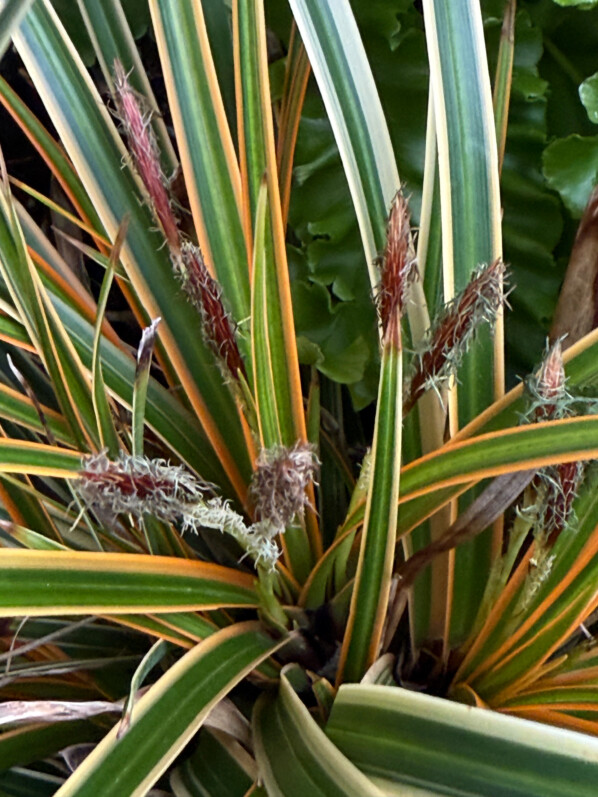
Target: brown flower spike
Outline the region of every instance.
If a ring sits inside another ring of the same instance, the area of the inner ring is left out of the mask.
[[[164,521],[180,524],[182,532],[196,531],[201,527],[220,530],[233,536],[252,558],[267,569],[273,569],[279,554],[276,544],[264,531],[262,524],[246,525],[242,516],[236,512],[219,496],[208,497],[213,486],[199,480],[181,466],[172,465],[166,461],[121,453],[118,459],[110,460],[104,452],[83,458],[79,479],[75,484],[76,490],[88,507],[114,515],[129,514],[141,520],[147,514]]]
[[[173,266],[189,299],[200,313],[204,338],[229,376],[238,379],[240,374],[245,374],[245,368],[238,348],[235,324],[225,309],[220,286],[208,271],[199,247],[184,240],[179,228],[179,223],[173,209],[169,182],[161,168],[158,147],[150,125],[151,112],[144,112],[141,101],[130,85],[121,63],[115,60],[115,100],[131,152],[133,162],[149,196],[151,208],[164,233]]]
[[[573,503],[584,474],[585,467],[583,462],[577,461],[557,465],[541,469],[536,478],[535,485],[542,497],[538,523],[540,532],[549,548],[556,539],[571,517]],[[529,415],[536,422],[568,417],[572,416],[574,399],[567,390],[561,343],[558,339],[548,351],[536,376],[527,380],[527,387],[533,398],[533,402]]]
[[[504,282],[506,278],[506,267],[502,260],[498,259],[491,264],[477,268],[466,288],[447,305],[428,333],[425,348],[416,356],[412,375],[406,388],[403,409],[404,415],[409,412],[423,393],[430,388],[436,389],[451,376],[455,374],[464,355],[482,324],[486,323],[492,326],[495,322],[499,311],[505,301]]]
[[[202,319],[204,335],[207,343],[226,366],[229,373],[237,380],[239,374],[246,375],[245,367],[237,343],[235,323],[224,307],[221,288],[209,273],[199,248],[186,242],[182,247],[183,285],[189,298],[199,310]]]
[[[161,226],[171,252],[180,250],[180,239],[177,220],[173,210],[168,187],[168,182],[162,170],[160,163],[158,146],[150,124],[151,112],[142,110],[141,100],[130,85],[121,63],[117,59],[114,64],[115,86],[115,99],[117,110],[125,132],[135,166],[149,196],[152,209]]]
[[[398,191],[394,198],[388,221],[386,246],[381,262],[381,277],[376,296],[378,312],[384,336],[388,336],[390,328],[394,328],[397,317],[402,315],[409,287],[417,275],[414,243],[410,225],[410,217],[407,203],[402,193]]]

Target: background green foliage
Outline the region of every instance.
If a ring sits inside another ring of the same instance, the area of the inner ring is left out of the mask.
[[[557,7],[552,0],[522,0],[518,4],[511,106],[502,181],[504,253],[517,288],[510,300],[514,311],[506,317],[508,382],[511,386],[537,362],[542,352],[576,226],[598,172],[598,137],[593,136],[598,103],[597,74],[598,64],[598,9],[587,11]],[[323,374],[349,385],[356,407],[362,407],[374,398],[377,376],[370,357],[376,352],[374,322],[360,241],[344,174],[325,115],[312,82],[299,135],[290,221],[299,239],[293,253],[297,331],[303,339],[302,361],[317,364]],[[352,4],[376,80],[406,193],[410,196],[414,222],[418,221],[423,167],[429,71],[422,16],[410,0],[383,2],[353,0]],[[500,0],[482,2],[491,73],[495,67],[504,3]],[[276,31],[280,16],[274,12],[270,17]],[[350,314],[351,324],[343,323]]]
[[[512,93],[506,151],[502,180],[504,255],[511,268],[517,290],[510,299],[514,312],[507,315],[506,325],[508,382],[511,386],[537,362],[544,345],[575,230],[598,173],[598,10],[596,3],[520,0],[517,13]],[[293,299],[301,362],[317,366],[322,374],[348,386],[356,409],[365,407],[375,398],[378,375],[375,320],[359,234],[342,166],[313,78],[309,87],[297,145],[290,222],[297,240],[288,247],[294,285]],[[406,193],[410,196],[414,223],[418,221],[423,171],[429,71],[421,11],[411,0],[352,0],[352,5],[377,84]],[[212,0],[205,5],[221,85],[233,84],[231,66],[225,55],[230,44],[229,7],[225,0]],[[275,96],[289,29],[290,13],[286,5],[275,0],[266,4],[268,23],[281,44],[273,49],[271,75]],[[52,1],[88,66],[94,62],[94,51],[77,8],[64,0]],[[482,0],[491,73],[495,67],[504,3],[500,0]],[[126,0],[123,5],[134,35],[139,39],[148,33],[149,14],[145,0]],[[234,120],[233,108],[227,108],[229,120]],[[224,92],[225,101],[229,102],[233,92]]]

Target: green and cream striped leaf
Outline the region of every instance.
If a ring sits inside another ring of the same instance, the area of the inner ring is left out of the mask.
[[[3,0],[2,7],[0,11],[0,58],[3,56],[7,49],[14,31],[19,25],[31,5],[33,0]]]
[[[29,256],[14,207],[9,196],[3,192],[0,197],[0,271],[31,341],[42,359],[52,381],[52,385],[63,414],[78,445],[85,450],[94,445],[95,424],[91,394],[91,384],[59,317],[52,306]]]
[[[218,632],[185,654],[137,702],[128,731],[119,738],[117,726],[109,733],[58,791],[55,797],[112,797],[115,793],[137,797],[144,795],[197,732],[213,707],[252,670],[287,641],[274,641],[263,632],[258,624],[249,622],[231,626]]]
[[[294,338],[294,330],[288,325],[292,323],[292,310],[290,319],[284,317],[283,307],[279,301],[280,287],[277,265],[273,257],[271,216],[268,200],[268,184],[263,180],[258,200],[254,241],[254,258],[252,278],[251,342],[254,371],[254,389],[261,446],[266,449],[282,445],[293,446],[297,440],[304,440],[306,434],[296,353],[289,364],[286,341],[287,333]],[[305,579],[313,565],[311,546],[316,552],[319,542],[314,534],[311,543],[303,526],[295,526],[288,530],[283,539],[288,562],[296,578]],[[288,283],[284,277],[283,289],[288,287]],[[290,380],[296,376],[295,386]]]
[[[395,687],[364,685],[344,685],[339,689],[326,730],[327,736],[360,770],[371,777],[385,794],[401,794],[398,788],[414,788],[406,794],[419,794],[418,788],[429,790],[433,794],[448,794],[472,797],[568,797],[573,794],[585,797],[593,796],[598,775],[598,740],[591,737],[506,716]]]
[[[367,266],[372,287],[377,288],[379,277],[375,263],[385,244],[388,212],[393,198],[400,187],[400,180],[388,128],[367,56],[348,0],[290,0],[290,5],[323,100],[343,164],[358,222]],[[412,301],[408,303],[407,309],[413,345],[417,344],[429,326],[429,317],[423,290],[418,282],[412,286]]]
[[[403,468],[401,478],[401,500],[408,500],[446,486],[460,484],[490,476],[554,464],[595,458],[598,447],[598,416],[581,416],[575,418],[541,423],[477,436],[461,442],[448,444],[438,451],[421,458]]]
[[[402,352],[400,344],[400,315],[398,311],[389,324],[396,324],[396,339],[390,338],[384,342],[373,445],[371,454],[372,470],[367,495],[359,557],[339,666],[338,681],[358,682],[377,658],[388,604],[396,544],[401,456],[402,410]]]
[[[211,450],[204,432],[195,416],[188,410],[162,385],[155,378],[149,378],[145,417],[147,425],[154,431],[173,454],[208,481],[217,483],[225,495],[232,498],[233,490],[220,463]],[[103,335],[99,343],[103,377],[108,390],[127,409],[131,409],[135,369],[135,361]],[[90,323],[67,305],[55,299],[57,310],[85,366],[91,370],[92,362],[94,329]]]
[[[0,101],[19,125],[40,154],[79,213],[99,230],[101,226],[93,205],[75,172],[72,165],[64,151],[46,129],[4,79],[0,77]]]
[[[399,527],[407,531],[433,511],[459,493],[450,489],[451,485],[465,485],[488,477],[547,465],[595,458],[598,450],[598,419],[594,416],[582,416],[574,418],[547,422],[488,433],[449,444],[403,467],[401,472],[400,503],[414,500],[442,489],[445,493],[432,499],[430,505],[422,501],[413,513],[401,519]],[[358,524],[363,517],[365,500],[361,499],[353,508],[349,517],[352,524]]]
[[[73,478],[77,477],[81,462],[81,452],[28,441],[5,438],[0,438],[0,473],[25,473],[30,475],[49,476],[68,478]]]
[[[254,394],[256,402],[261,445],[266,448],[282,444],[292,445],[296,437],[289,428],[290,416],[284,411],[289,409],[290,396],[288,381],[286,377],[284,341],[280,333],[282,324],[280,307],[276,302],[277,288],[271,253],[271,245],[268,200],[268,186],[263,180],[258,201],[254,239],[254,258],[252,274],[252,300],[251,323],[252,356],[254,367]]]
[[[100,343],[104,318],[115,269],[126,234],[127,224],[125,217],[108,262],[108,267],[103,279],[98,302],[94,333],[92,359],[92,380],[93,400],[101,446],[107,449],[110,456],[114,458],[118,455],[120,444],[115,426],[103,376],[100,352]],[[133,404],[135,396],[133,393]]]
[[[294,691],[287,677],[283,673],[277,695],[262,695],[255,707],[253,717],[254,744],[259,773],[266,787],[268,797],[303,797],[308,794],[320,797],[383,797],[383,793],[348,760],[327,738]]]
[[[290,0],[290,5],[323,99],[343,163],[357,215],[367,264],[372,285],[376,286],[379,280],[373,263],[383,248],[386,238],[386,221],[391,200],[399,188],[400,182],[391,142],[377,90],[354,17],[348,0]]]
[[[449,3],[438,0],[425,0],[424,13],[438,151],[444,294],[444,302],[450,300],[467,285],[475,268],[480,264],[494,262],[501,254],[501,211],[495,126],[480,4],[478,0],[459,0]],[[467,633],[480,600],[488,573],[493,542],[490,531],[479,537],[456,555],[454,564],[447,559],[443,571],[435,574],[442,583],[459,582],[459,587],[447,602],[446,591],[431,587],[434,603],[430,615],[435,626],[451,627],[451,634],[457,640]],[[458,389],[453,389],[449,396],[449,416],[452,420],[451,435],[456,432],[455,421],[461,427],[488,407],[503,390],[504,376],[502,323],[498,318],[493,342],[488,330],[482,331],[460,368]]]
[[[142,61],[138,51],[120,0],[104,0],[100,3],[77,0],[80,11],[108,86],[112,89],[114,85],[113,78],[113,67],[116,59],[121,63],[131,85],[145,101],[152,112],[151,124],[158,141],[162,159],[165,169],[172,174],[176,170],[178,163],[165,123],[161,115]]]
[[[242,171],[247,195],[248,210],[255,214],[254,225],[251,326],[256,400],[262,445],[267,448],[276,445],[292,446],[296,441],[307,439],[298,363],[285,241],[281,213],[268,75],[265,19],[261,0],[241,0],[236,5],[236,49],[241,55],[237,70],[241,84],[243,117],[238,122],[245,148]]]
[[[546,563],[546,571],[542,572],[541,562],[527,565],[527,571],[520,565],[501,599],[502,611],[497,606],[493,608],[481,634],[464,660],[457,679],[468,682],[482,698],[492,705],[500,706],[543,677],[543,668],[548,667],[551,654],[563,645],[593,610],[597,602],[596,593],[598,534],[596,523],[596,476],[590,478],[576,504],[576,521],[562,531],[550,552],[550,561]]]

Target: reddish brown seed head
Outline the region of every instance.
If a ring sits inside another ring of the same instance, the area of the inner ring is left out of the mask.
[[[152,209],[162,228],[171,252],[179,251],[179,232],[168,189],[168,182],[161,168],[158,147],[150,124],[151,114],[143,109],[142,101],[130,85],[121,63],[117,60],[114,64],[115,88],[115,101],[118,113],[122,123],[134,165],[148,193]]]
[[[564,366],[562,356],[561,340],[557,340],[549,350],[546,355],[533,385],[533,390],[538,404],[534,413],[534,420],[546,420],[561,417],[564,406],[563,401],[566,397],[566,383]]]
[[[414,370],[405,392],[404,413],[408,412],[423,393],[431,387],[436,388],[456,372],[464,354],[468,349],[478,330],[484,324],[493,325],[505,300],[504,284],[506,277],[506,267],[502,260],[498,259],[491,264],[477,268],[468,284],[460,294],[446,306],[429,331],[425,348],[416,359]]]
[[[377,293],[377,306],[383,330],[387,333],[389,325],[396,325],[396,316],[402,314],[409,287],[417,275],[414,244],[410,224],[410,217],[407,203],[400,190],[394,198],[388,221],[386,245],[381,264],[381,278]]]
[[[315,479],[319,465],[313,445],[306,443],[298,442],[292,447],[277,446],[262,450],[257,461],[251,489],[254,500],[258,519],[269,521],[277,530],[284,530],[297,515],[301,515],[309,501],[305,490]]]
[[[184,244],[182,251],[182,269],[181,273],[184,289],[190,299],[200,312],[205,340],[225,366],[228,372],[236,381],[240,374],[246,374],[244,365],[237,342],[235,324],[223,303],[221,287],[209,273],[199,248],[190,244]]]

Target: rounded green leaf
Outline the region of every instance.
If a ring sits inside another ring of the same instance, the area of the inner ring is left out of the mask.
[[[557,140],[548,146],[544,153],[543,162],[543,171],[548,184],[559,193],[563,201],[574,217],[578,218],[582,215],[591,192],[598,179],[598,137],[584,137],[577,135],[572,135],[566,138]]]

